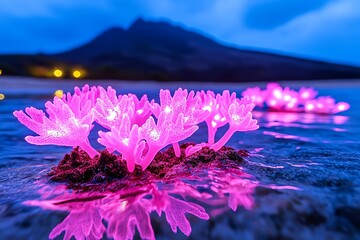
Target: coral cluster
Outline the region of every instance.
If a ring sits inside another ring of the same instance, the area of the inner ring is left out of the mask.
[[[269,83],[264,90],[260,89],[259,87],[249,88],[242,92],[242,97],[250,97],[258,107],[262,107],[267,106],[269,109],[277,111],[300,112],[305,112],[321,114],[334,114],[348,110],[350,106],[347,102],[342,102],[336,103],[334,99],[328,96],[324,97],[320,97],[316,98],[318,93],[312,88],[307,88],[303,87],[298,91],[293,90],[288,87],[283,88],[277,83]]]
[[[91,87],[85,85],[82,89],[75,87],[74,94],[68,93],[61,98],[54,97],[53,101],[45,102],[46,114],[41,110],[30,107],[22,111],[15,111],[14,114],[19,121],[40,136],[28,136],[24,139],[30,143],[38,145],[55,145],[76,147],[78,146],[92,158],[100,154],[90,144],[88,137],[96,122],[108,131],[99,131],[98,142],[106,147],[109,152],[116,151],[122,155],[122,159],[126,161],[128,171],[133,172],[136,165],[140,165],[143,171],[147,168],[159,151],[169,145],[173,146],[176,156],[180,157],[180,151],[179,142],[188,138],[198,130],[198,123],[205,122],[208,128],[208,143],[202,143],[188,146],[184,153],[188,156],[192,154],[206,146],[216,151],[220,149],[236,131],[249,131],[258,129],[257,121],[252,118],[252,111],[255,106],[251,98],[245,97],[241,99],[237,98],[235,93],[225,91],[221,94],[216,94],[211,91],[189,92],[180,88],[172,95],[169,90],[160,90],[160,103],[149,101],[146,95],[139,99],[135,94],[118,95],[113,88]],[[230,126],[224,135],[215,143],[215,134],[218,128],[227,124]]]

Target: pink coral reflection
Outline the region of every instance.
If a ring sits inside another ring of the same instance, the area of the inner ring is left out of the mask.
[[[142,239],[155,239],[155,234],[151,222],[150,214],[154,212],[160,216],[164,214],[167,222],[174,233],[179,230],[188,237],[191,233],[192,229],[188,216],[190,214],[205,221],[210,218],[208,211],[212,214],[220,214],[231,209],[235,212],[239,206],[249,210],[256,206],[252,196],[256,187],[260,185],[252,176],[243,172],[239,169],[229,169],[225,170],[213,169],[208,169],[208,177],[201,179],[189,175],[185,181],[176,178],[167,183],[157,181],[146,183],[141,186],[134,186],[130,188],[123,188],[117,191],[106,192],[79,192],[69,191],[62,185],[56,187],[44,185],[40,190],[42,200],[31,200],[23,203],[30,206],[37,206],[48,210],[69,212],[66,218],[51,231],[49,238],[53,239],[65,232],[64,239],[68,240],[74,237],[78,239],[99,239],[105,236],[116,239],[133,239],[136,229]],[[278,186],[272,185],[268,188],[297,190],[297,188],[289,186]]]

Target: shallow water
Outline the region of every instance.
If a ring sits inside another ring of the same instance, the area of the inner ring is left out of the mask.
[[[46,174],[71,149],[57,146],[33,146],[24,141],[24,136],[33,134],[13,118],[12,111],[31,106],[43,109],[45,101],[50,100],[55,90],[72,91],[73,86],[85,84],[78,81],[64,82],[0,77],[0,93],[4,93],[6,98],[0,104],[0,239],[47,239],[51,232],[55,233],[68,223],[75,226],[73,230],[81,236],[83,229],[91,229],[93,236],[98,236],[103,231],[101,221],[106,222],[104,227],[111,229],[109,236],[125,236],[120,230],[127,220],[124,211],[139,211],[135,214],[141,219],[147,219],[146,211],[150,211],[151,225],[157,239],[182,239],[186,237],[178,228],[177,235],[173,233],[164,216],[160,217],[155,213],[155,207],[161,208],[161,202],[172,203],[173,208],[167,208],[168,215],[183,216],[175,209],[187,209],[191,214],[186,215],[192,228],[190,238],[235,239],[273,239],[277,238],[298,239],[351,239],[360,238],[360,108],[360,85],[346,82],[339,82],[328,87],[324,84],[318,84],[319,95],[330,95],[338,101],[348,101],[351,106],[349,111],[333,116],[323,116],[308,114],[280,113],[255,111],[254,115],[259,121],[260,129],[253,132],[235,134],[228,145],[238,149],[245,149],[252,153],[239,170],[231,173],[217,172],[213,169],[208,170],[210,178],[176,182],[171,185],[149,184],[134,190],[131,196],[123,192],[111,193],[93,193],[89,195],[75,195],[69,191],[64,195],[62,185],[48,182]],[[240,94],[246,85],[234,84],[149,83],[142,82],[134,84],[127,82],[102,81],[89,83],[104,86],[111,85],[120,93],[148,94],[149,98],[155,98],[160,88],[168,87],[173,90],[179,87],[197,90],[210,89],[219,92],[227,88]],[[207,130],[203,128],[189,140],[200,142],[205,141],[203,132]],[[148,232],[146,221],[140,224],[144,233]],[[96,135],[92,134],[91,141],[95,143]],[[301,82],[294,82],[293,86],[300,86]],[[150,200],[159,197],[161,201]],[[211,220],[205,220],[208,214]],[[65,237],[63,232],[59,238]],[[312,86],[307,81],[306,86]],[[100,145],[94,145],[101,150]],[[183,226],[185,233],[187,228]]]

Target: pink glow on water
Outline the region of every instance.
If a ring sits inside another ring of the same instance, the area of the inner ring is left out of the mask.
[[[333,120],[335,124],[341,125],[345,123],[348,119],[346,116],[334,116]]]
[[[205,207],[209,205],[212,214],[219,214],[231,210],[235,211],[240,207],[246,209],[251,209],[256,205],[252,195],[256,187],[260,185],[252,176],[237,169],[229,169],[225,171],[217,169],[208,169],[207,177],[200,181],[190,175],[191,185],[174,178],[165,188],[162,182],[145,183],[140,186],[134,186],[130,188],[124,188],[114,192],[74,192],[66,190],[66,186],[44,186],[39,191],[42,199],[26,201],[25,204],[31,206],[38,206],[46,210],[69,212],[68,216],[51,231],[49,238],[53,239],[65,232],[64,239],[68,240],[73,236],[77,239],[100,239],[106,234],[109,238],[120,239],[133,239],[136,230],[142,239],[156,239],[151,222],[151,213],[156,213],[160,218],[164,213],[166,221],[175,234],[179,229],[184,235],[189,236],[192,230],[189,215],[202,220],[208,220],[210,216]],[[287,186],[281,186],[269,185],[270,189],[287,189],[298,190],[298,188]],[[198,188],[202,189],[206,188],[209,190],[201,192]]]
[[[304,164],[298,164],[288,163],[287,161],[287,165],[288,164],[291,166],[295,167],[308,168],[308,166]]]
[[[284,166],[280,166],[279,164],[279,166],[275,166],[269,165],[263,163],[259,163],[249,162],[250,164],[259,166],[267,168],[276,169],[280,169],[284,168]]]
[[[204,208],[197,204],[173,197],[171,194],[176,194],[185,195],[181,192],[186,192],[185,196],[205,199],[211,197],[205,193],[199,193],[190,186],[179,183],[179,186],[174,187],[172,190],[167,189],[163,190],[159,189],[156,184],[146,184],[142,187],[135,187],[114,192],[96,193],[79,193],[65,192],[52,198],[48,198],[49,193],[43,196],[44,200],[34,200],[25,202],[26,205],[42,207],[44,209],[69,212],[69,215],[51,231],[49,238],[54,239],[65,231],[65,239],[69,239],[73,236],[77,239],[101,239],[104,234],[111,238],[118,239],[133,239],[136,229],[142,239],[155,239],[154,233],[150,219],[150,213],[155,212],[160,216],[163,212],[172,230],[176,233],[178,229],[188,236],[191,232],[191,226],[185,214],[191,214],[198,218],[205,220],[210,219]],[[107,227],[103,224],[104,220],[107,224]]]
[[[269,135],[272,136],[276,138],[285,139],[291,139],[298,140],[306,142],[310,142],[312,140],[308,138],[307,138],[294,135],[287,134],[275,132],[269,131],[265,131],[263,132],[265,135]]]
[[[330,115],[316,115],[312,113],[305,113],[283,112],[269,112],[253,111],[254,117],[259,119],[263,118],[267,121],[264,123],[262,123],[262,126],[267,127],[279,127],[277,126],[286,127],[292,127],[308,129],[315,128],[319,128],[319,126],[313,124],[318,123],[329,123],[338,125],[342,125],[348,121],[348,116]]]
[[[292,186],[283,186],[269,185],[271,186],[267,186],[272,189],[285,190],[283,189],[288,190],[300,190],[299,188]]]

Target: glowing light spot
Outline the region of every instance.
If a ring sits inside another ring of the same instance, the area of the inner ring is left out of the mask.
[[[74,78],[80,78],[82,74],[81,73],[79,70],[75,70],[75,72],[74,70],[72,74]]]
[[[211,106],[206,106],[202,108],[202,110],[211,112],[212,110]]]
[[[56,78],[59,78],[63,76],[63,72],[61,70],[57,69],[56,70],[55,69],[53,73]]]
[[[226,121],[226,117],[223,117],[223,119],[222,117],[220,121],[222,122]]]
[[[213,121],[211,123],[212,127],[216,127],[217,123]]]
[[[167,106],[166,106],[164,110],[166,114],[167,113],[170,113],[172,111],[171,107]]]
[[[284,98],[285,101],[290,101],[291,100],[291,96],[289,95],[285,95]]]
[[[275,90],[274,89],[273,94],[276,98],[281,99],[282,98],[282,94],[280,90]]]
[[[184,122],[187,122],[189,119],[189,117],[187,116],[185,117],[184,118]]]
[[[286,106],[289,108],[293,108],[294,107],[294,103],[292,102],[291,102]]]
[[[221,117],[219,116],[221,115],[217,114],[214,116],[214,120],[219,121]]]
[[[122,141],[123,144],[127,146],[129,145],[129,138],[123,138]]]
[[[230,117],[235,121],[239,121],[241,118],[239,115],[235,114],[234,114]]]
[[[139,115],[143,113],[145,111],[142,109],[140,109],[135,112]]]
[[[60,90],[56,90],[54,93],[54,97],[55,96],[59,98],[62,98],[63,94],[64,94],[63,91],[64,90],[58,89]]]
[[[346,106],[342,104],[341,103],[338,107],[338,110],[343,111],[346,109]]]
[[[307,104],[306,107],[307,110],[313,110],[314,109],[314,105],[312,104]]]
[[[77,126],[80,126],[80,121],[77,119],[73,117],[69,119]]]
[[[117,212],[121,213],[122,211],[123,213],[128,203],[128,201],[126,200],[124,201],[122,201],[119,206],[117,210]]]
[[[0,100],[4,100],[5,99],[5,95],[1,93],[0,94]]]
[[[115,110],[113,109],[108,109],[108,116],[105,118],[109,121],[114,121],[117,116],[117,114]]]
[[[54,137],[62,137],[66,136],[67,132],[67,131],[51,130],[49,130],[45,133],[47,133],[47,136]]]
[[[0,75],[2,75],[2,70],[0,68]]]
[[[153,129],[150,133],[150,137],[154,140],[158,140],[160,136],[160,134],[157,130]]]
[[[310,92],[306,92],[302,93],[301,97],[302,95],[302,98],[308,98],[310,96],[309,93]]]

